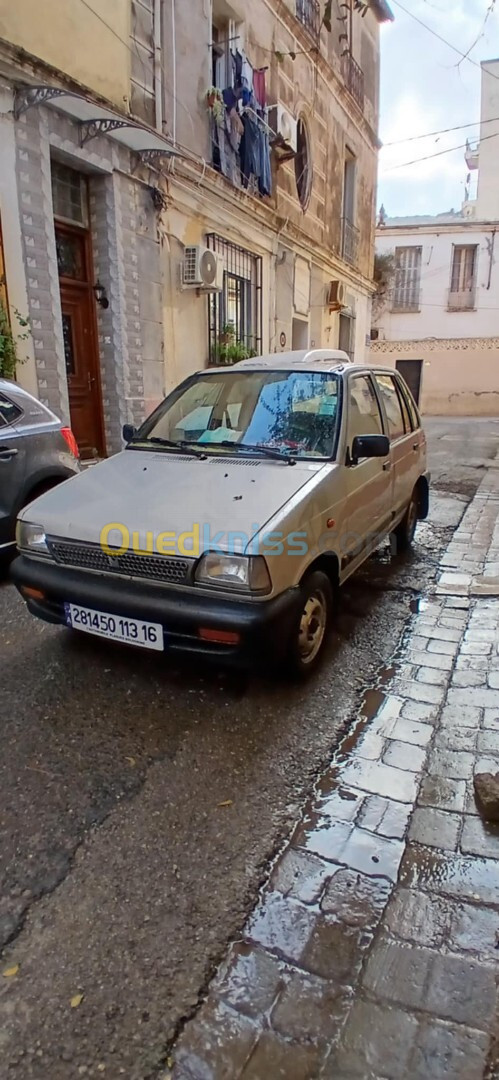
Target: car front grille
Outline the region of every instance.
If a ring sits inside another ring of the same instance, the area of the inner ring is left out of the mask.
[[[189,570],[193,560],[153,554],[139,554],[132,551],[117,555],[108,555],[99,544],[75,543],[49,538],[47,542],[51,554],[56,562],[61,565],[128,577],[142,578],[150,581],[174,584],[184,584],[188,581]]]

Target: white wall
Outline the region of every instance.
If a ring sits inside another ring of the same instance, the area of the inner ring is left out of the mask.
[[[494,250],[491,256],[494,227],[474,222],[466,225],[440,226],[438,233],[430,228],[386,229],[378,230],[376,241],[376,253],[394,253],[396,246],[422,246],[420,312],[390,312],[390,304],[373,319],[373,325],[383,330],[387,341],[421,340],[427,338],[449,339],[497,336],[499,328],[499,229],[494,241]],[[447,311],[451,272],[453,244],[478,244],[479,248],[476,282],[476,310],[461,312]]]
[[[475,215],[477,219],[486,221],[499,220],[499,186],[498,182],[499,166],[499,60],[492,60],[482,63],[481,106],[481,122],[479,158],[478,194]]]

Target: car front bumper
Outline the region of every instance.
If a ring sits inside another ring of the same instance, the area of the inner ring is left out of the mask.
[[[146,582],[106,576],[59,566],[51,562],[19,555],[11,566],[11,576],[32,614],[52,623],[66,625],[64,603],[72,603],[110,614],[159,623],[164,627],[165,651],[182,651],[242,663],[268,659],[279,660],[285,653],[293,625],[299,614],[300,590],[292,588],[269,600],[251,601],[216,596],[201,589],[197,592],[150,585]],[[199,635],[199,628],[239,633],[239,644],[224,644],[203,640]],[[44,598],[34,598],[22,592],[25,587],[41,591]]]

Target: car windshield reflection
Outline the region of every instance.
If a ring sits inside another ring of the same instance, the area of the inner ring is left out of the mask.
[[[335,452],[339,418],[339,378],[335,373],[311,371],[234,371],[194,376],[168,397],[139,431],[134,441],[143,444],[154,439],[156,447],[161,439],[167,444],[198,444],[206,450],[227,453],[232,445],[246,448],[257,454],[259,449],[276,451],[275,456],[290,455],[294,458],[332,458]]]

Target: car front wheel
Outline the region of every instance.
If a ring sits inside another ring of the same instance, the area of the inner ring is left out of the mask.
[[[293,677],[302,679],[308,677],[316,666],[322,651],[332,611],[333,595],[331,584],[326,574],[321,571],[314,571],[305,577],[300,587],[301,596],[300,613],[294,625],[289,645],[286,666],[287,672]]]

